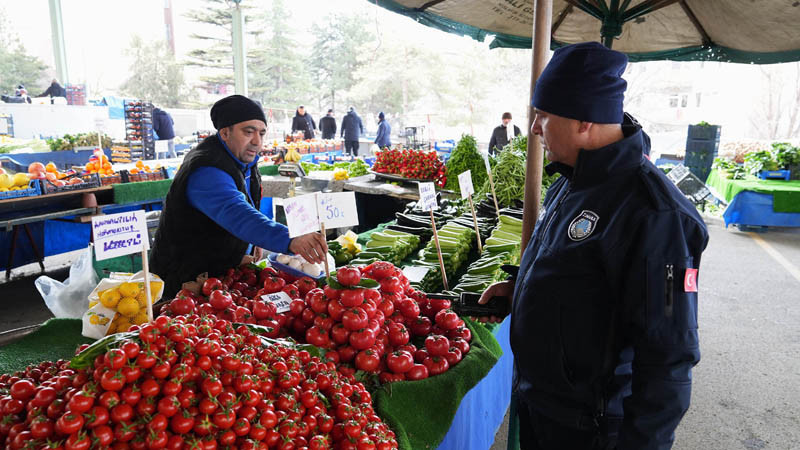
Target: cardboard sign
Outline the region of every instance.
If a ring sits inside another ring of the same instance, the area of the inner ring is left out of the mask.
[[[438,209],[438,203],[436,199],[436,195],[435,186],[433,182],[419,182],[419,193],[420,199],[418,203],[422,210],[425,211],[435,210]]]
[[[471,177],[471,172],[472,171],[468,170],[458,175],[458,179],[460,187],[461,195],[462,199],[468,198],[474,193],[474,189]]]
[[[149,245],[145,213],[143,210],[92,217],[92,227],[94,239],[96,257],[97,261],[139,252],[148,249]]]
[[[417,283],[421,282],[430,269],[429,267],[419,266],[407,266],[402,269],[403,273],[410,282]]]
[[[277,313],[284,313],[290,311],[290,304],[292,300],[286,293],[281,291],[275,293],[263,295],[261,298],[265,301],[271,303],[275,305],[277,309]]]
[[[327,229],[355,226],[359,224],[355,198],[355,192],[328,193],[318,193],[319,221],[324,224]]]
[[[314,194],[300,196],[283,199],[283,204],[286,216],[287,224],[289,231],[289,237],[292,238],[320,230],[320,226],[317,211],[317,196]]]

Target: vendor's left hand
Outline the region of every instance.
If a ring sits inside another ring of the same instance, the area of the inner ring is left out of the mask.
[[[255,246],[253,254],[254,262],[258,262],[259,261],[263,258],[264,251],[262,248]]]

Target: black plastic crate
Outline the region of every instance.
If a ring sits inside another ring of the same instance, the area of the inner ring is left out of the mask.
[[[718,141],[720,139],[721,131],[721,126],[715,125],[704,126],[698,125],[689,125],[688,130],[687,141],[692,139],[699,140],[714,140]]]
[[[99,175],[96,173],[73,177],[62,181],[68,182],[69,179],[75,178],[79,178],[83,180],[83,182],[79,184],[68,184],[64,186],[57,186],[53,183],[47,180],[40,180],[42,183],[42,194],[47,194],[82,190],[100,187],[102,184]]]

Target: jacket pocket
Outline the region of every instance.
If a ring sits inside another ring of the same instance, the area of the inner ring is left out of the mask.
[[[646,325],[648,332],[660,334],[660,333],[676,331],[681,332],[697,329],[697,307],[698,301],[697,292],[686,292],[685,285],[686,269],[694,268],[692,258],[687,258],[667,259],[655,258],[647,260],[646,315]]]

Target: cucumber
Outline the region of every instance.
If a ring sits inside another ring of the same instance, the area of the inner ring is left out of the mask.
[[[513,242],[503,243],[499,243],[489,244],[487,239],[487,245],[483,247],[485,251],[492,253],[497,253],[512,252],[516,249],[519,244]]]
[[[501,214],[499,217],[500,222],[516,227],[522,227],[523,221],[520,219],[515,218],[507,215]]]

